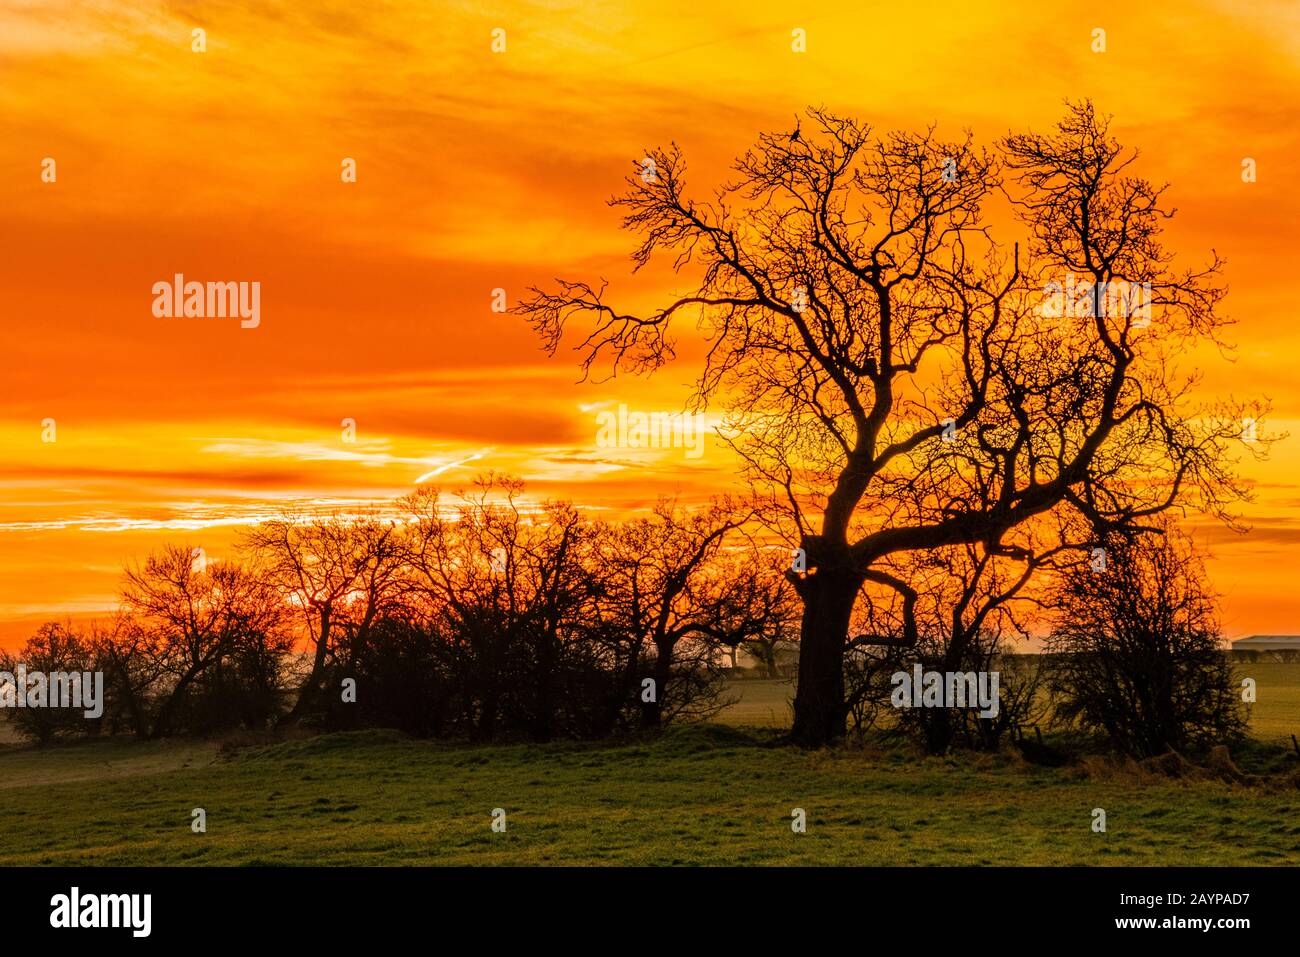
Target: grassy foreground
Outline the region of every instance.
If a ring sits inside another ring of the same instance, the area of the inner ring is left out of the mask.
[[[212,743],[100,741],[37,750],[8,748],[0,757],[0,865],[288,864],[1014,864],[1300,864],[1300,791],[1167,780],[1026,766],[1010,755],[922,758],[904,750],[843,749],[812,754],[770,745],[772,734],[714,724],[683,727],[641,744],[462,747],[407,739],[385,731],[329,735],[222,754]],[[791,833],[791,810],[807,810],[807,834]],[[192,833],[191,809],[206,809],[207,833]],[[1107,833],[1092,833],[1092,809],[1107,811]],[[492,808],[507,811],[506,833],[491,831]]]

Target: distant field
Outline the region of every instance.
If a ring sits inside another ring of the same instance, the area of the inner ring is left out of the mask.
[[[1264,741],[1289,743],[1291,733],[1300,737],[1300,663],[1238,663],[1236,668],[1239,679],[1250,677],[1256,680],[1258,701],[1251,708],[1251,730],[1256,737]]]
[[[1250,722],[1253,735],[1264,742],[1289,744],[1291,733],[1300,737],[1300,663],[1236,663],[1238,679],[1253,677],[1257,685],[1257,703],[1250,707]],[[728,695],[740,701],[726,708],[714,720],[719,723],[742,726],[788,728],[792,715],[791,704],[795,689],[793,679],[773,680],[756,679],[734,681],[729,686]]]
[[[794,679],[747,679],[729,682],[727,690],[727,697],[739,700],[725,708],[712,720],[716,723],[738,726],[770,728],[789,728],[792,720],[792,703],[795,692]]]
[[[1004,754],[922,758],[906,748],[846,748],[814,753],[776,745],[774,727],[787,725],[790,682],[744,680],[732,688],[741,700],[719,718],[750,730],[715,724],[680,727],[643,744],[460,746],[413,740],[385,731],[330,735],[223,754],[212,742],[99,740],[40,749],[0,745],[0,864],[824,864],[1189,865],[1300,864],[1300,790],[1136,778],[1130,774],[1032,767]],[[1253,724],[1262,738],[1287,741],[1300,711],[1300,665],[1243,666],[1260,686]],[[507,832],[492,833],[489,814],[497,807],[507,810]],[[807,811],[807,834],[790,832],[793,808]],[[191,810],[207,811],[207,834],[191,832]],[[1264,759],[1275,769],[1297,765],[1286,754],[1271,751]],[[1107,833],[1091,832],[1092,809],[1107,811]]]

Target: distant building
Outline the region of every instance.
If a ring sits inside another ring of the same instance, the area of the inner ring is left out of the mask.
[[[1262,653],[1269,657],[1286,661],[1300,657],[1300,635],[1254,635],[1232,642],[1232,651],[1243,655],[1251,660],[1257,660]]]

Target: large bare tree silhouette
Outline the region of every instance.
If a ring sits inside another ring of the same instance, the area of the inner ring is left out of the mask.
[[[1108,134],[1108,121],[1086,103],[1071,104],[1054,132],[1011,135],[990,149],[925,133],[875,133],[864,123],[812,108],[797,139],[786,132],[765,134],[735,164],[736,177],[705,200],[690,197],[678,146],[652,151],[612,204],[625,211],[624,228],[642,238],[632,255],[637,270],[665,253],[693,291],[645,315],[626,314],[607,303],[605,282],[562,281],[517,305],[554,354],[571,322],[582,326],[577,346],[583,373],[654,370],[674,358],[673,324],[693,315],[710,342],[695,399],[725,403],[731,437],[752,482],[779,506],[780,524],[805,558],[789,572],[803,605],[793,738],[816,747],[844,733],[843,657],[858,603],[887,597],[899,606],[901,627],[889,634],[854,636],[854,642],[909,643],[916,641],[915,589],[894,571],[903,554],[970,543],[1003,561],[1034,566],[1043,553],[1083,547],[1180,503],[1232,520],[1227,510],[1243,492],[1232,468],[1244,418],[1260,418],[1258,405],[1194,405],[1195,374],[1180,374],[1175,358],[1199,342],[1221,342],[1219,256],[1200,269],[1177,269],[1158,239],[1168,211],[1160,188],[1129,172],[1134,157]],[[1002,209],[1011,243],[994,238],[992,208]]]

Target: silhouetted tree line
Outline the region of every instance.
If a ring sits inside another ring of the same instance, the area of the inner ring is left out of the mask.
[[[168,545],[125,571],[119,612],[112,621],[80,630],[57,624],[45,625],[20,656],[30,668],[74,667],[105,672],[107,707],[90,729],[129,732],[146,738],[303,724],[321,728],[392,726],[419,735],[477,740],[591,738],[710,715],[722,707],[723,649],[754,640],[768,643],[793,626],[789,589],[781,574],[786,553],[757,546],[744,536],[750,513],[725,499],[693,512],[663,500],[649,516],[617,524],[591,519],[566,502],[525,507],[517,480],[488,476],[454,502],[426,489],[399,501],[400,517],[285,515],[247,531],[234,558],[208,562],[200,549]],[[88,727],[80,712],[46,710],[37,738]]]
[[[752,540],[753,512],[725,499],[693,512],[663,500],[649,516],[621,523],[598,522],[566,503],[525,506],[519,481],[489,476],[452,501],[426,489],[399,501],[400,515],[286,515],[248,530],[234,559],[207,561],[201,549],[167,546],[125,570],[117,616],[81,629],[53,622],[43,625],[18,656],[0,655],[0,671],[103,671],[106,695],[100,718],[67,708],[9,709],[20,733],[43,742],[62,734],[108,731],[152,738],[302,724],[323,729],[394,726],[414,735],[474,740],[596,738],[710,716],[724,706],[725,650],[746,646],[769,674],[773,645],[798,633],[799,603],[784,573],[790,552]],[[898,589],[860,595],[845,656],[848,722],[853,730],[908,737],[931,753],[1025,743],[1025,728],[1071,728],[1124,753],[1145,756],[1233,739],[1246,729],[1229,659],[1220,649],[1214,597],[1196,551],[1170,520],[1116,532],[1094,551],[1044,550],[1029,564],[1038,580],[1018,566],[1010,573],[978,546],[937,549],[890,567],[912,594],[907,613],[897,606]],[[996,714],[982,714],[975,706],[896,708],[891,677],[919,665],[926,671],[1000,675]],[[1026,615],[1049,628],[1044,655],[1010,655],[1008,639],[1029,634]]]

